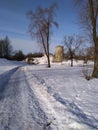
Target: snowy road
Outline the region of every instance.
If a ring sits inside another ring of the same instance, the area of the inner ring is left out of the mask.
[[[36,77],[29,72],[28,71],[26,67],[19,67],[9,71],[5,76],[5,74],[1,75],[1,79],[4,75],[5,80],[4,81],[0,87],[1,91],[0,92],[0,107],[1,105],[0,112],[0,130],[7,130],[5,129],[12,130],[42,130],[47,129],[51,130],[52,129],[56,130],[61,129],[63,130],[64,128],[63,124],[61,122],[60,115],[58,115],[58,114],[53,107],[57,105],[58,108],[59,103],[55,103],[55,101],[53,97],[52,98],[43,87],[37,80]],[[3,88],[2,86],[3,84]]]
[[[41,107],[42,107],[39,101],[37,96],[42,96],[40,95],[35,95],[35,91],[33,90],[36,89],[32,87],[32,85],[30,87],[30,80],[32,84],[32,81],[33,77],[34,76],[29,74],[27,75],[24,68],[17,68],[10,71],[6,75],[4,74],[6,80],[1,84],[0,89],[1,89],[0,94],[0,130],[7,130],[5,129],[14,130],[38,130],[36,129],[41,130],[45,128],[45,127],[49,127],[48,124],[49,123],[48,118],[46,114]],[[1,78],[0,80],[2,80]],[[3,84],[3,88],[2,86]],[[1,77],[2,79],[2,76]]]
[[[65,73],[63,69],[58,70],[54,69],[55,70],[49,69],[51,70],[45,69],[43,72],[43,69],[41,70],[36,69],[31,66],[25,66],[21,67],[18,67],[11,70],[0,75],[0,130],[98,130],[98,114],[97,110],[98,106],[98,103],[94,104],[94,97],[92,97],[95,95],[95,99],[98,98],[97,94],[98,90],[96,87],[92,90],[97,92],[93,95],[90,92],[91,87],[87,88],[90,84],[89,83],[87,87],[84,91],[83,82],[81,86],[80,84],[80,88],[81,89],[77,88],[77,83],[72,81],[76,81],[77,76],[79,81],[79,69],[69,70],[65,70]],[[88,107],[84,106],[85,105],[90,105],[88,110],[86,110]],[[71,74],[71,78],[68,78],[68,74]],[[74,72],[76,72],[76,76],[74,76]],[[96,105],[94,106],[92,111],[92,105]],[[81,79],[85,82],[88,82],[83,79]],[[95,82],[95,87],[98,82]],[[86,91],[88,91],[88,94],[86,94]],[[71,83],[70,87],[69,83]]]

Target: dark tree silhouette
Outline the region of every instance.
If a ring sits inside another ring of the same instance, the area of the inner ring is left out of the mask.
[[[8,58],[6,59],[10,58],[10,56],[12,52],[12,46],[11,46],[9,38],[6,36],[5,38],[0,40],[0,57],[3,58]]]
[[[25,59],[25,55],[23,54],[22,50],[17,50],[19,51],[15,51],[13,56],[12,57],[13,60],[21,61]]]
[[[37,41],[42,49],[43,49],[45,54],[46,54],[48,63],[48,67],[51,67],[50,62],[49,54],[50,52],[49,45],[50,47],[50,40],[52,32],[52,25],[58,26],[57,22],[55,21],[54,20],[55,13],[57,6],[58,5],[54,4],[52,6],[48,8],[44,8],[38,7],[35,12],[30,11],[28,14],[28,15],[30,19],[29,31],[31,36],[33,37],[31,38],[37,38]]]

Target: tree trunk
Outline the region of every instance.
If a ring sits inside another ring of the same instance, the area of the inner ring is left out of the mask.
[[[88,0],[90,9],[90,17],[92,25],[92,29],[93,39],[95,49],[94,52],[94,66],[93,70],[92,77],[98,78],[98,43],[97,30],[97,19],[98,11],[97,13],[98,9],[98,6],[95,11],[93,0]]]
[[[74,52],[70,51],[70,54],[71,58],[70,56],[71,62],[71,67],[73,67],[73,62],[74,56]]]
[[[73,58],[71,58],[71,67],[73,67]]]
[[[50,58],[48,54],[47,56],[47,60],[48,62],[47,67],[50,68],[51,67],[50,62]]]
[[[47,30],[48,28],[47,33],[47,54],[48,66],[46,67],[50,68],[51,67],[50,62],[50,55],[49,51],[50,53],[49,49],[50,50],[49,46],[49,42],[50,32],[50,23],[48,18],[48,24],[47,22],[48,27]]]
[[[94,57],[94,67],[92,75],[92,77],[98,78],[98,37],[96,40],[95,50]]]

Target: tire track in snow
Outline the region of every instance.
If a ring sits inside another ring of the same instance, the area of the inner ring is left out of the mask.
[[[1,93],[0,94],[0,98],[1,96],[0,101],[0,129],[3,130],[12,130],[12,129],[16,130],[20,129],[23,130],[22,126],[19,124],[23,123],[19,120],[21,120],[21,114],[20,116],[21,110],[18,108],[20,108],[19,105],[19,92],[18,90],[19,82],[15,82],[13,84],[12,80],[15,81],[12,79],[16,77],[13,76],[16,75],[16,74],[18,70],[18,68],[16,68],[11,70],[6,74],[5,75],[4,79],[5,78],[1,85],[2,89]]]
[[[28,80],[30,80],[32,77],[32,75],[26,76],[24,72],[26,71],[23,71],[24,70],[22,67],[21,71],[22,70],[25,78],[25,85],[26,83],[25,91],[23,90],[24,93],[21,93],[22,96],[22,100],[25,100],[23,101],[23,105],[27,110],[27,115],[25,117],[27,116],[30,120],[31,117],[31,121],[33,118],[34,122],[32,122],[34,125],[35,122],[35,126],[33,126],[33,129],[36,130],[34,129],[38,130],[36,129],[40,130],[44,130],[44,125],[46,124],[47,118],[47,114],[46,116],[44,112],[41,108],[39,102],[36,96],[29,85]],[[25,122],[28,122],[29,126],[28,124],[27,130],[28,128],[30,129],[31,124],[32,123],[27,121]],[[26,112],[24,110],[24,116]],[[28,95],[27,92],[27,91],[29,91]],[[27,98],[26,99],[26,100],[23,99]],[[26,120],[28,120],[27,118]]]
[[[3,93],[3,92],[6,87],[6,85],[10,79],[13,74],[17,71],[19,67],[17,67],[13,69],[4,73],[0,75],[0,81],[3,81],[1,82],[0,83],[0,93]],[[2,94],[0,94],[0,95],[1,95]]]
[[[57,102],[47,91],[43,85],[44,84],[41,84],[36,76],[32,74],[32,79],[29,79],[28,81],[29,85],[36,96],[40,104],[40,106],[45,112],[48,117],[48,121],[49,120],[46,125],[45,128],[46,130],[49,127],[51,127],[51,129],[56,130],[67,130],[66,127],[67,129],[66,123],[65,125],[66,121],[66,117],[64,116],[65,114],[64,112],[60,112],[65,109],[63,105],[60,104],[62,103]],[[26,77],[28,77],[30,74],[30,72],[27,67],[25,69],[24,67]]]
[[[21,68],[19,68],[15,70],[17,71],[10,70],[12,72],[10,76],[7,80],[8,81],[3,83],[5,84],[3,84],[5,89],[4,89],[2,94],[1,95],[2,99],[0,99],[0,130],[44,130],[44,125],[47,119],[47,117],[42,109],[40,108],[39,103],[36,97],[36,95],[34,95],[29,86],[26,78],[24,74],[24,71],[21,70]]]

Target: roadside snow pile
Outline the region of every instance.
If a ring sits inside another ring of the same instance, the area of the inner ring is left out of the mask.
[[[12,65],[12,61],[11,63],[9,60],[2,58],[0,58],[0,66],[8,65]]]
[[[0,66],[6,66],[10,65],[8,66],[12,65],[10,66],[15,65],[15,66],[18,65],[24,65],[22,64],[26,65],[27,64],[23,61],[13,61],[2,58],[0,58]]]
[[[12,69],[16,67],[25,65],[28,64],[23,61],[13,61],[2,58],[0,58],[0,74],[2,74],[2,73]]]
[[[45,54],[44,56],[43,56],[40,58],[34,58],[34,61],[36,65],[37,63],[40,64],[47,64],[47,58]],[[53,57],[51,54],[50,59],[51,64],[52,63]]]

